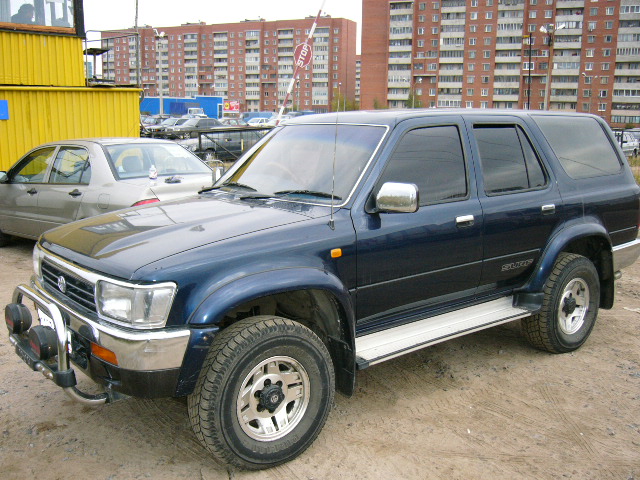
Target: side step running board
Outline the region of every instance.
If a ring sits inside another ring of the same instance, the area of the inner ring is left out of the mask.
[[[367,367],[443,341],[531,315],[529,310],[513,306],[513,297],[507,297],[421,320],[356,338],[356,355],[358,369],[363,369]]]

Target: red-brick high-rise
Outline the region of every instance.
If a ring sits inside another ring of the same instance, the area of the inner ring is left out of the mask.
[[[546,81],[551,76],[549,109],[596,113],[615,126],[640,123],[640,0],[445,0],[427,1],[363,0],[361,95],[361,108],[403,107],[410,101],[426,107],[545,108]],[[552,51],[554,67],[551,71],[549,55]],[[548,33],[540,32],[543,25]]]
[[[242,111],[276,111],[282,102],[294,71],[294,48],[306,39],[314,19],[271,21],[260,20],[216,25],[200,23],[169,27],[140,27],[140,82],[136,81],[138,73],[135,36],[122,37],[123,31],[103,33],[102,47],[111,49],[103,58],[103,76],[120,84],[141,84],[146,95],[157,96],[161,84],[164,96],[219,95],[228,100],[240,101]],[[289,105],[299,110],[330,111],[333,97],[339,93],[352,101],[355,95],[356,23],[346,19],[321,16],[313,38],[313,57],[311,65],[300,70]],[[157,78],[161,69],[162,79]],[[134,33],[132,29],[123,32]]]

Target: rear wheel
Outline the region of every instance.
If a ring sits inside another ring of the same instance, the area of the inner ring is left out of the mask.
[[[598,274],[592,262],[580,255],[561,252],[545,285],[545,296],[541,311],[537,314],[522,320],[523,331],[526,338],[534,347],[554,353],[563,353],[575,350],[586,341],[595,323],[598,311],[600,292],[600,287]]]
[[[220,333],[214,341],[193,394],[188,399],[189,416],[196,435],[206,448],[222,461],[242,468],[255,470],[274,466],[292,459],[309,447],[322,428],[332,405],[334,393],[334,371],[330,356],[324,344],[311,330],[296,322],[279,317],[257,316],[240,321]]]

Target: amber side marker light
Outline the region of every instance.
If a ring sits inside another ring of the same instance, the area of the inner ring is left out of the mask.
[[[342,256],[342,252],[341,248],[336,248],[331,250],[331,257],[334,258],[338,258]]]
[[[118,365],[118,362],[115,353],[101,346],[91,342],[91,354],[100,359],[116,366]]]

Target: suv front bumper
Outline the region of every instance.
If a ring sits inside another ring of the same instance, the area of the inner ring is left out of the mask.
[[[12,333],[10,337],[18,355],[33,369],[41,372],[60,386],[73,398],[84,403],[94,404],[112,401],[116,393],[144,397],[174,396],[182,364],[190,337],[189,328],[142,331],[125,330],[91,320],[66,307],[46,292],[32,279],[31,285],[19,285],[13,293],[13,304],[21,304],[24,296],[34,302],[37,309],[52,321],[57,340],[57,355],[54,362],[41,361],[28,340],[28,332]],[[105,386],[106,394],[88,395],[77,389],[74,369],[79,369],[97,383]],[[97,346],[115,353],[116,363],[110,363],[93,354],[91,350]]]

